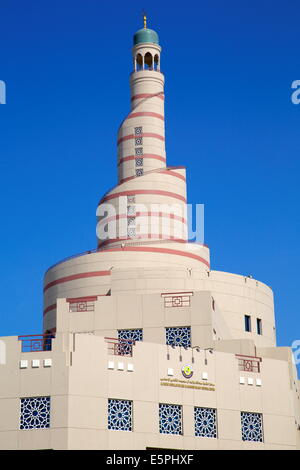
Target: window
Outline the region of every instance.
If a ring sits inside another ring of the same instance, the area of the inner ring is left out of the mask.
[[[28,398],[21,398],[20,402],[21,406],[20,415],[20,430],[31,429],[35,429],[50,428],[50,397],[30,397]]]
[[[153,64],[153,58],[151,54],[151,53],[147,52],[144,57],[144,61],[145,67],[144,65],[145,70],[152,70]]]
[[[136,231],[135,227],[128,227],[127,230],[127,234],[128,238],[132,238],[136,237]]]
[[[136,176],[142,176],[143,174],[143,169],[136,169]]]
[[[127,355],[132,356],[132,351],[133,353],[132,346],[135,341],[142,341],[143,339],[143,330],[141,329],[127,329],[129,330],[123,329],[125,330],[118,330],[118,337],[119,341],[118,350],[122,355]]]
[[[159,432],[166,434],[182,434],[182,408],[180,405],[166,404],[159,404]]]
[[[135,135],[139,135],[142,134],[142,128],[141,126],[139,127],[135,127],[134,130]]]
[[[245,315],[245,331],[247,332],[251,332],[251,317],[249,315]]]
[[[257,319],[257,333],[258,335],[262,335],[262,320],[258,318]]]
[[[241,412],[241,421],[242,441],[252,441],[263,442],[263,433],[262,414],[258,413],[245,412]]]
[[[177,346],[190,347],[191,345],[191,327],[187,326],[188,327],[170,327],[165,329],[166,331],[166,344],[169,345]]]
[[[118,330],[118,338],[119,340],[123,339],[127,340],[142,341],[143,339],[143,330],[141,329],[124,329],[122,330]]]
[[[141,137],[136,137],[135,139],[135,143],[136,147],[138,145],[143,145],[143,138]]]
[[[135,154],[136,156],[140,156],[143,155],[143,148],[141,147],[137,148],[135,148]]]
[[[113,399],[108,399],[108,429],[113,430],[132,431],[132,401],[127,400]]]
[[[134,227],[135,225],[135,221],[136,221],[135,217],[128,217],[127,222],[128,227]]]
[[[136,166],[143,166],[143,158],[137,158],[135,161]]]
[[[131,205],[127,206],[127,214],[130,215],[135,215],[136,213],[136,209],[134,205]]]
[[[136,59],[136,70],[139,71],[143,69],[143,59],[141,54],[137,54]]]
[[[211,408],[194,407],[195,430],[195,436],[205,437],[212,438],[216,438],[217,436],[216,410]]]

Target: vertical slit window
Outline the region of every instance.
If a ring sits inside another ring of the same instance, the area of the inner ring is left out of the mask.
[[[262,320],[258,318],[257,319],[257,333],[258,335],[262,335]]]
[[[251,332],[251,319],[250,315],[245,315],[244,319],[245,321],[245,331],[247,332]]]

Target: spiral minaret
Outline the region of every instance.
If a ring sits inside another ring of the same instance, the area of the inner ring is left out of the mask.
[[[55,328],[55,312],[58,298],[84,297],[113,294],[117,292],[126,293],[125,284],[112,283],[113,275],[117,276],[118,270],[126,270],[126,276],[133,276],[134,269],[147,268],[147,275],[152,276],[151,269],[165,269],[163,276],[164,282],[157,285],[160,292],[174,287],[174,279],[185,278],[187,270],[192,268],[201,271],[209,271],[209,248],[202,244],[188,242],[186,180],[185,167],[171,167],[166,164],[164,106],[164,76],[161,70],[161,49],[157,33],[145,26],[134,34],[132,52],[133,70],[130,76],[131,104],[130,111],[121,124],[117,136],[117,154],[118,184],[101,198],[97,210],[97,248],[78,256],[74,256],[53,266],[46,273],[44,287],[44,329],[51,329]],[[148,293],[148,287],[143,290]]]
[[[98,249],[104,249],[121,246],[152,245],[159,246],[160,241],[175,244],[185,244],[184,249],[188,251],[192,248],[187,244],[186,176],[184,167],[168,167],[166,161],[164,113],[164,76],[161,70],[161,50],[157,33],[145,27],[134,34],[133,59],[133,71],[130,76],[131,110],[121,124],[118,133],[117,143],[118,163],[118,184],[101,199],[98,210],[99,218],[97,232],[99,236]],[[194,253],[196,248],[193,244],[192,249]],[[205,258],[208,263],[207,249]],[[203,246],[197,248],[203,252]]]

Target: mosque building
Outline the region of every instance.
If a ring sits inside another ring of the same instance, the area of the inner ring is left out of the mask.
[[[132,51],[133,69],[130,76],[131,108],[119,128],[117,138],[117,158],[118,184],[101,197],[97,211],[97,248],[66,259],[49,268],[44,277],[43,335],[0,337],[0,449],[189,449],[300,449],[300,386],[290,347],[276,347],[273,292],[267,285],[251,277],[210,269],[210,249],[204,243],[188,242],[186,171],[184,166],[168,167],[165,147],[164,76],[161,70],[161,49],[157,32],[148,28],[144,17],[144,27],[134,34]]]

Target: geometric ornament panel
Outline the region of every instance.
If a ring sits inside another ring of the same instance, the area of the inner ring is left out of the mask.
[[[108,399],[108,429],[113,430],[132,431],[132,401],[127,400],[113,399]]]
[[[252,441],[263,442],[263,431],[262,418],[262,414],[258,413],[245,412],[241,412],[241,419],[242,441]]]
[[[31,397],[29,398],[21,398],[20,428],[21,429],[35,429],[50,428],[50,397]]]
[[[217,436],[216,410],[211,408],[194,407],[195,429],[195,434],[196,436],[212,438],[216,438]]]

